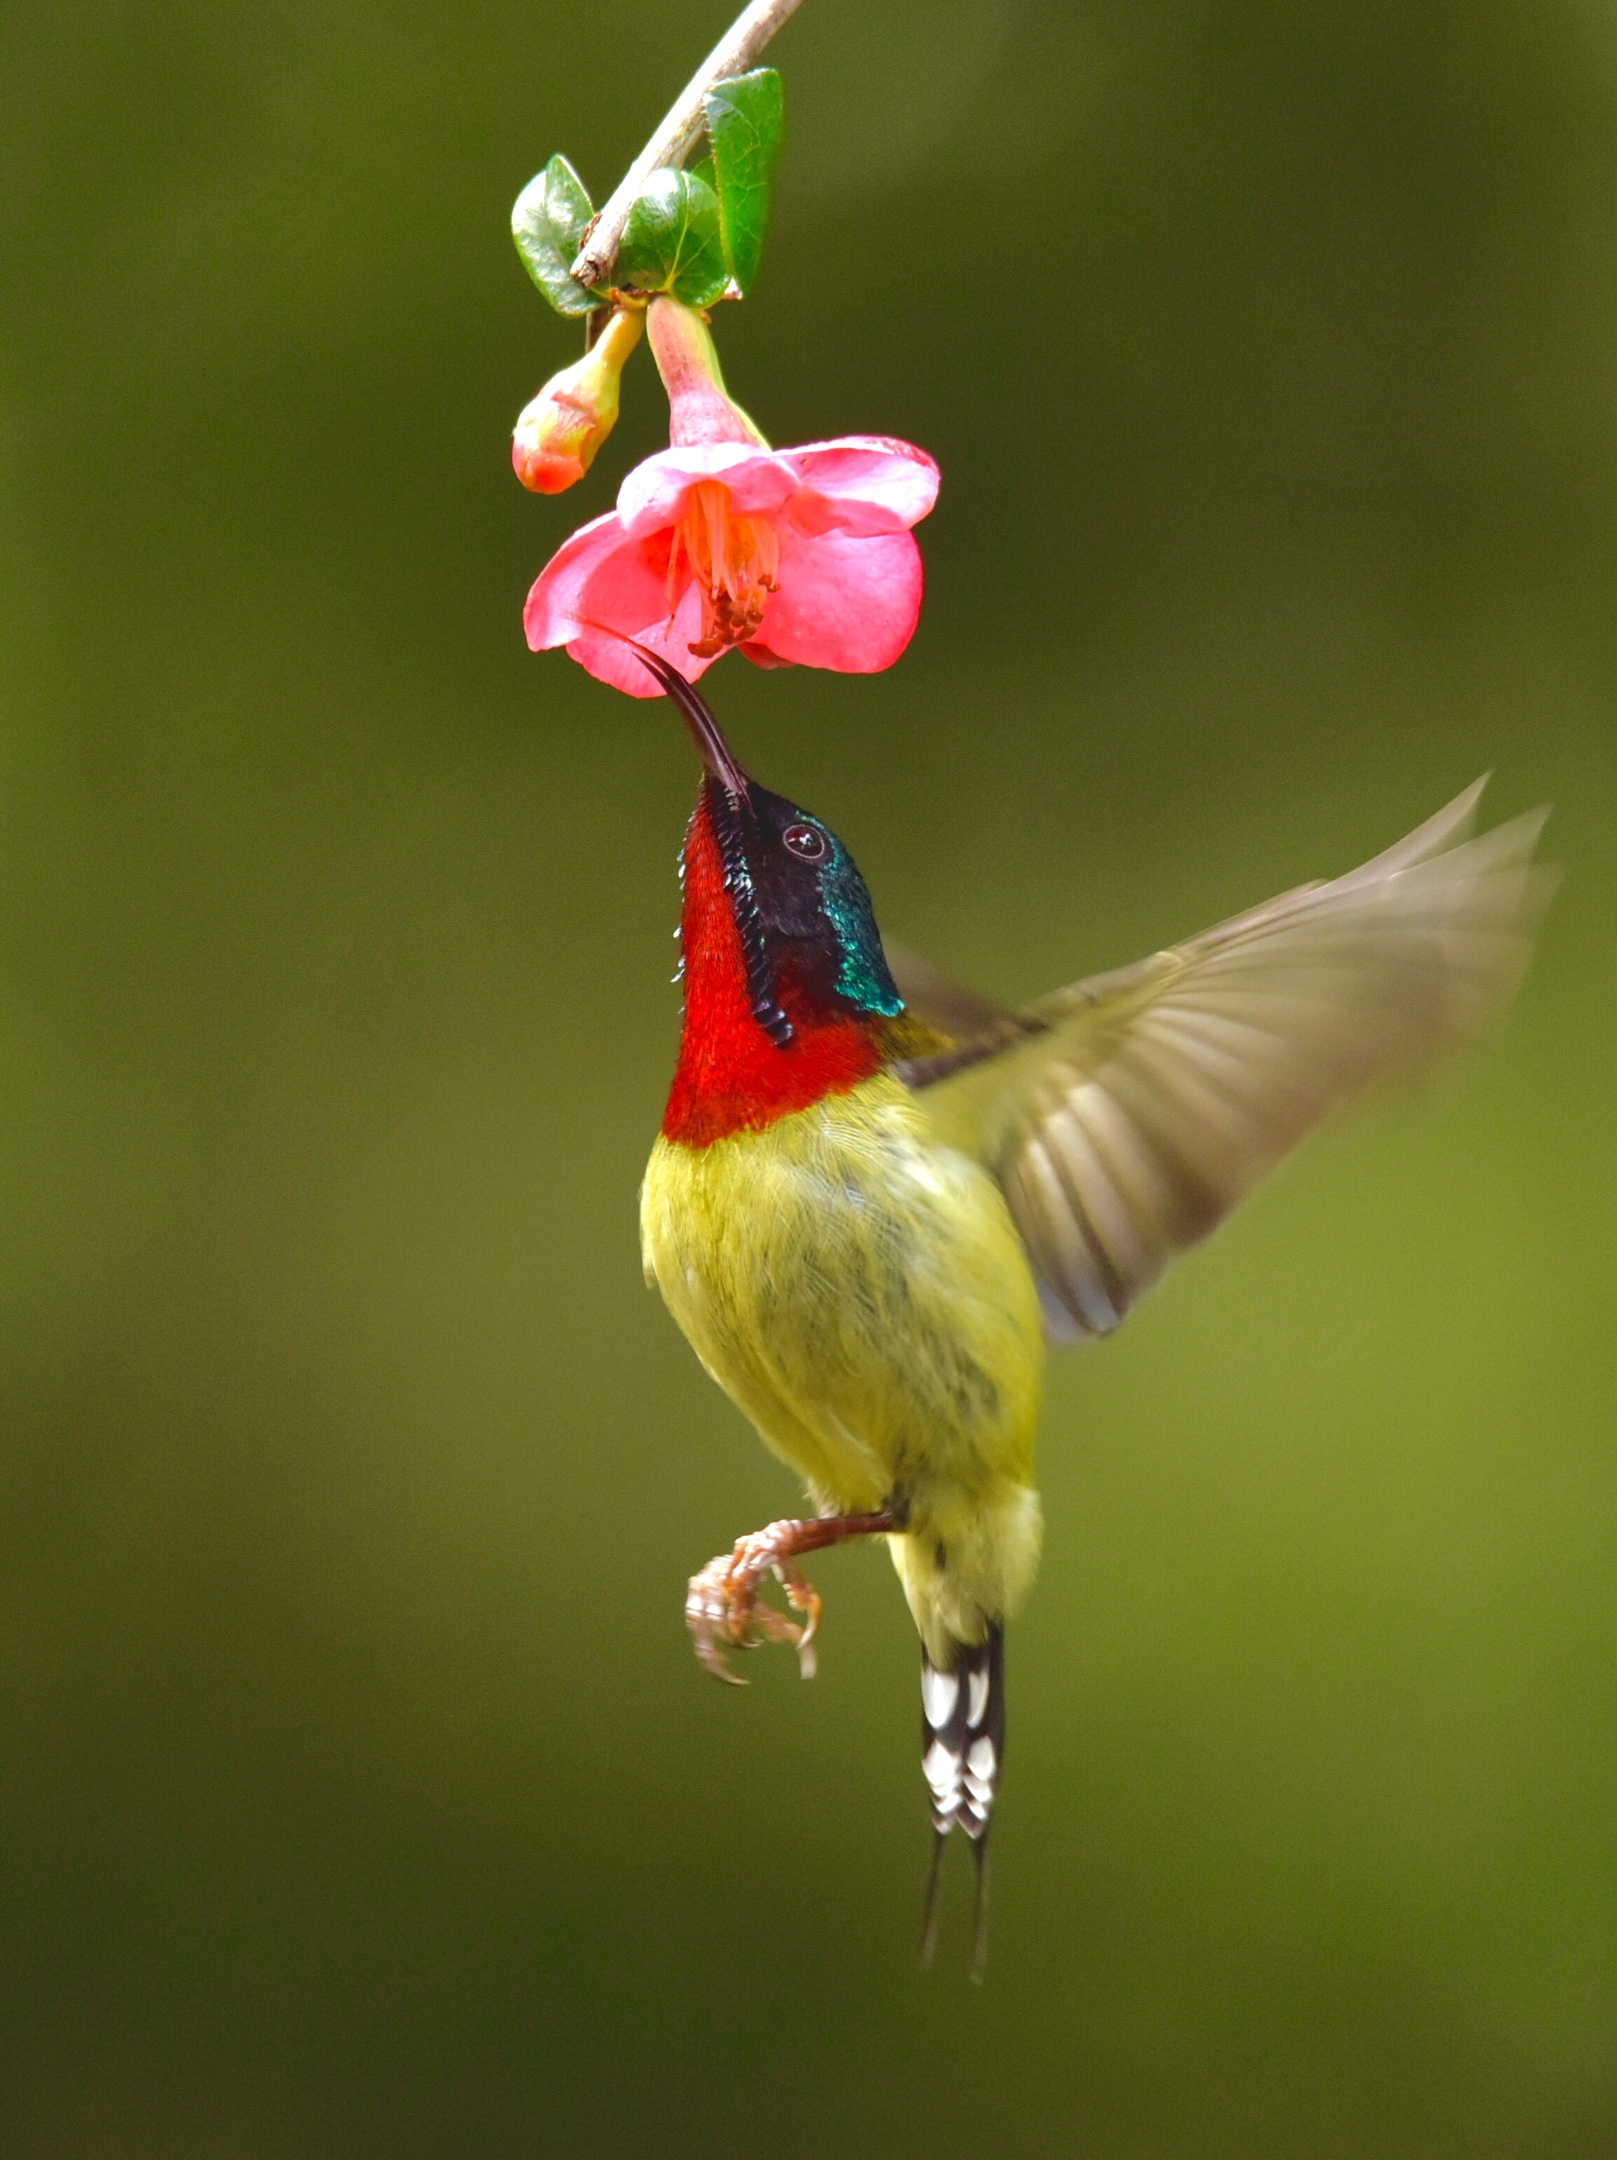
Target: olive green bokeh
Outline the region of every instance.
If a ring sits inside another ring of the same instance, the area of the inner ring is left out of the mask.
[[[625,2155],[958,2160],[1592,2160],[1617,2146],[1617,1458],[1612,1407],[1617,839],[1617,11],[1594,0],[810,0],[778,43],[791,125],[757,297],[717,321],[728,382],[777,442],[878,430],[923,442],[943,464],[922,631],[898,668],[868,681],[721,666],[709,686],[743,758],[848,839],[888,927],[984,985],[1017,994],[1130,958],[1302,877],[1346,868],[1492,766],[1496,815],[1549,798],[1568,879],[1509,1027],[1461,1072],[1321,1139],[1108,1343],[1055,1369],[1044,1446],[1046,1572],[1010,1643],[1011,1731],[988,1987],[966,1985],[963,1878],[934,1975],[912,1969],[924,1849],[913,1632],[878,1553],[830,1557],[820,1680],[760,1655],[744,1697],[698,1676],[678,1616],[685,1574],[794,1497],[639,1282],[633,1201],[675,1040],[673,858],[696,775],[678,729],[520,640],[525,585],[664,424],[650,363],[630,366],[618,436],[572,497],[525,497],[506,459],[514,414],[577,345],[522,276],[506,227],[515,191],[559,147],[602,200],[729,5],[85,5],[12,9],[0,30],[0,218],[7,298],[0,383],[0,1433],[0,2118],[18,2160],[613,2160]]]

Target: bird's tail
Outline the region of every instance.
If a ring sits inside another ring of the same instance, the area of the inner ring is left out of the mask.
[[[923,1930],[921,1964],[929,1964],[935,1947],[943,1849],[950,1832],[958,1826],[972,1843],[977,1875],[977,1907],[973,1978],[980,1980],[987,1952],[987,1837],[1004,1751],[1003,1629],[992,1623],[984,1640],[975,1644],[953,1643],[945,1662],[935,1663],[923,1647],[922,1684],[922,1768],[929,1790],[934,1843]]]

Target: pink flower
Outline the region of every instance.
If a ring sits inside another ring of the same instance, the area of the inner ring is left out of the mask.
[[[847,672],[874,672],[894,663],[913,635],[922,597],[922,559],[909,529],[933,508],[938,470],[924,451],[883,437],[852,437],[780,451],[771,450],[723,392],[704,327],[676,303],[659,300],[650,308],[652,343],[671,396],[671,447],[645,460],[624,479],[615,510],[574,532],[534,583],[525,610],[526,639],[534,651],[561,646],[593,675],[635,696],[662,694],[622,638],[631,637],[663,656],[691,682],[733,644],[761,665],[803,664]]]
[[[874,672],[893,664],[908,643],[919,617],[923,580],[920,552],[908,529],[930,510],[938,488],[937,468],[924,453],[899,441],[857,437],[776,452],[731,443],[672,448],[646,459],[624,481],[615,510],[576,531],[547,565],[528,596],[524,626],[532,650],[562,646],[593,675],[637,696],[662,694],[621,637],[631,637],[662,655],[691,682],[732,644],[763,664],[795,663],[849,672]]]

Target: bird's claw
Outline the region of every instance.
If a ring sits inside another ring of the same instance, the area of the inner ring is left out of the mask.
[[[813,1643],[822,1610],[820,1597],[788,1558],[791,1537],[802,1526],[784,1521],[740,1539],[731,1553],[718,1556],[690,1580],[685,1613],[698,1659],[714,1677],[734,1685],[747,1684],[730,1666],[725,1655],[727,1648],[757,1648],[765,1642],[789,1643],[797,1649],[803,1678],[812,1678],[817,1667]],[[801,1627],[761,1598],[761,1583],[770,1573],[783,1586],[789,1606],[806,1617]]]

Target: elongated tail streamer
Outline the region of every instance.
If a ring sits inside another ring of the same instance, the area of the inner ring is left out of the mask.
[[[922,1682],[922,1770],[929,1789],[934,1845],[926,1898],[921,1957],[923,1967],[931,1963],[937,1936],[943,1848],[949,1833],[958,1826],[973,1845],[978,1883],[973,1979],[981,1980],[987,1945],[987,1837],[1004,1752],[1003,1630],[994,1625],[981,1643],[956,1645],[947,1664],[934,1664],[923,1649]]]

